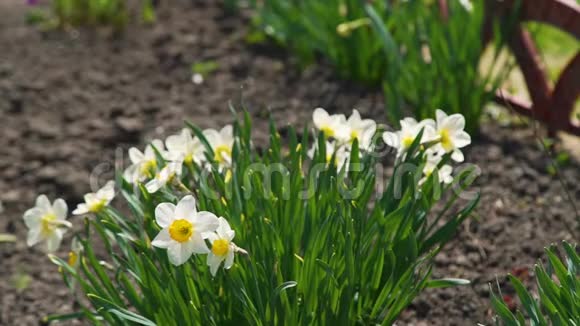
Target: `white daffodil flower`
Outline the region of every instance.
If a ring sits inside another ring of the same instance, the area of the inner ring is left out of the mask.
[[[181,155],[183,158],[183,162],[187,164],[194,162],[199,165],[204,159],[204,148],[202,144],[198,139],[193,137],[189,129],[183,129],[180,134],[170,136],[166,139],[165,144],[170,156],[176,157]]]
[[[147,145],[144,152],[141,152],[138,148],[133,147],[129,149],[129,155],[132,165],[127,168],[124,172],[124,178],[131,183],[142,182],[147,179],[154,177],[157,169],[157,158],[153,146],[164,155],[164,147],[162,141],[157,139],[152,141],[150,145]]]
[[[348,163],[350,157],[350,153],[346,150],[345,146],[341,146],[336,144],[336,142],[330,142],[325,142],[326,156],[326,164],[330,165],[332,163],[336,166],[338,170],[341,170],[344,164]],[[306,154],[312,159],[318,147],[316,142],[313,147]],[[333,154],[335,154],[335,158],[334,162],[331,162]]]
[[[453,114],[448,116],[446,113],[441,110],[436,110],[436,116],[437,124],[436,129],[436,133],[439,138],[439,142],[438,146],[440,151],[447,153],[451,153],[451,158],[457,162],[461,162],[464,160],[464,156],[460,149],[470,144],[471,142],[471,138],[469,134],[464,131],[465,123],[465,118],[460,114]]]
[[[96,213],[100,212],[103,208],[109,205],[109,204],[115,196],[115,190],[114,188],[115,184],[112,180],[107,182],[104,186],[95,193],[88,193],[84,195],[84,203],[78,204],[76,209],[71,213],[74,215],[80,215],[89,213]]]
[[[473,9],[473,5],[471,1],[472,0],[459,0],[459,2],[467,11],[471,12]]]
[[[235,251],[236,252],[248,253],[246,251],[236,246],[232,241],[235,235],[235,231],[231,229],[231,228],[227,221],[222,217],[219,218],[219,225],[215,233],[208,234],[208,239],[211,244],[211,251],[208,255],[207,260],[207,264],[210,268],[211,276],[215,276],[221,263],[225,261],[224,266],[225,269],[230,269],[233,264]]]
[[[427,160],[425,165],[423,169],[423,173],[425,177],[420,180],[419,184],[423,184],[432,173],[437,169],[439,181],[444,183],[449,184],[453,182],[452,172],[453,170],[451,166],[446,164],[438,168],[437,168],[442,158],[440,154],[432,151],[427,151],[426,156],[427,154]]]
[[[314,125],[318,131],[322,131],[327,138],[334,138],[340,140],[348,140],[350,136],[346,124],[346,117],[342,114],[329,115],[327,111],[321,108],[316,108],[313,113],[313,119]]]
[[[347,133],[348,137],[347,142],[352,143],[356,139],[358,140],[359,148],[362,150],[369,150],[372,144],[372,140],[374,135],[376,131],[377,126],[375,121],[371,119],[362,119],[358,111],[359,110],[354,109],[352,115],[348,119],[345,124],[348,131]]]
[[[412,118],[406,118],[400,121],[401,129],[400,131],[392,132],[383,132],[383,141],[389,146],[398,149],[397,157],[399,157],[408,150],[413,143],[415,139],[423,129],[422,139],[420,141],[421,144],[435,140],[435,122],[431,119],[426,119],[419,122]]]
[[[189,195],[181,199],[177,205],[170,203],[162,203],[157,206],[155,210],[156,222],[162,229],[152,242],[152,245],[159,248],[167,249],[169,261],[174,265],[178,266],[184,263],[190,258],[193,253],[202,254],[206,254],[210,252],[208,247],[204,240],[210,233],[215,232],[219,224],[218,219],[213,213],[204,211],[198,212],[196,208],[196,201],[193,196]]]
[[[55,252],[59,247],[66,229],[72,226],[70,222],[66,221],[68,209],[66,202],[62,199],[56,199],[52,205],[46,195],[39,195],[36,200],[35,207],[27,210],[24,214],[23,218],[26,225],[29,230],[27,238],[27,245],[31,247],[42,241],[46,242],[45,250],[49,253]]]
[[[145,187],[149,193],[154,193],[172,181],[173,181],[176,176],[178,177],[181,176],[183,163],[181,160],[182,156],[180,155],[172,160],[167,161],[166,165],[158,172],[156,173],[155,177],[146,184]]]
[[[214,153],[214,160],[218,165],[220,171],[230,167],[232,163],[232,153],[234,142],[233,129],[232,125],[227,125],[219,131],[212,129],[207,129],[203,131],[203,134],[206,138]]]

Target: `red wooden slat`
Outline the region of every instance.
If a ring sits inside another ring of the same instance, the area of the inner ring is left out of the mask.
[[[580,94],[580,53],[577,53],[575,57],[571,60],[561,74],[556,84],[553,92],[550,106],[555,109],[551,117],[551,124],[557,129],[562,129],[566,130],[570,128],[580,128],[580,126],[575,125],[571,116],[574,106],[576,100]]]
[[[539,55],[533,42],[528,32],[521,27],[519,27],[512,40],[510,46],[518,63],[526,82],[527,88],[533,103],[533,109],[537,119],[544,121],[548,119],[550,114],[549,110],[551,91],[547,81],[546,73],[543,71]]]
[[[524,21],[537,21],[551,25],[571,34],[577,38],[580,38],[580,7],[575,1],[555,0],[523,0],[521,19]],[[510,3],[515,3],[515,0],[504,1]]]
[[[496,96],[496,101],[501,104],[507,104],[519,112],[545,123],[552,133],[557,130],[562,130],[573,134],[580,135],[580,126],[571,116],[575,101],[580,94],[580,53],[576,54],[561,74],[553,90],[549,88],[548,79],[544,72],[535,47],[528,33],[520,26],[510,42],[510,46],[523,73],[532,102],[531,104],[510,95]],[[535,21],[550,24],[580,39],[580,6],[575,0],[522,0],[519,15],[519,23],[530,21]],[[491,26],[492,18],[510,15],[518,0],[486,0],[486,23],[483,30],[483,41],[488,42],[491,37]]]

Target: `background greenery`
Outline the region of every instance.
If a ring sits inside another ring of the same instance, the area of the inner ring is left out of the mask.
[[[511,309],[511,305],[502,297],[498,297],[492,290],[492,305],[498,317],[498,324],[512,326],[535,325],[580,325],[580,258],[577,252],[576,246],[563,241],[560,250],[563,259],[558,258],[556,246],[546,248],[547,264],[538,263],[534,268],[534,272],[537,286],[537,297],[531,294],[517,277],[511,275],[507,276],[521,303],[521,308],[514,313]]]

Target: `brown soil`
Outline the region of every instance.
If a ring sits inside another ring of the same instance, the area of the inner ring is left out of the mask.
[[[63,197],[72,207],[89,189],[89,173],[96,168],[104,174],[110,173],[114,157],[133,144],[141,146],[147,141],[180,130],[184,119],[204,127],[220,127],[231,120],[227,103],[244,104],[255,118],[255,139],[266,141],[267,115],[270,111],[279,125],[292,124],[301,125],[310,120],[312,109],[321,106],[333,111],[348,113],[355,106],[366,116],[385,121],[381,95],[338,80],[327,67],[314,67],[301,72],[289,57],[272,48],[251,46],[244,41],[248,23],[245,19],[227,15],[212,1],[198,1],[193,5],[181,2],[159,12],[157,25],[150,27],[132,27],[122,40],[112,40],[102,35],[86,31],[43,32],[24,23],[25,1],[9,0],[0,3],[0,142],[0,198],[6,209],[0,216],[0,233],[14,233],[18,238],[17,243],[0,243],[0,325],[36,325],[45,314],[72,312],[72,301],[55,268],[39,250],[27,248],[24,240],[26,231],[20,216],[40,193]],[[438,256],[435,275],[471,279],[474,285],[458,288],[425,291],[402,316],[399,324],[446,325],[471,325],[490,322],[488,282],[515,269],[532,265],[542,254],[542,248],[552,242],[572,238],[564,224],[574,224],[574,211],[557,179],[547,173],[548,159],[537,146],[531,129],[504,129],[492,123],[485,123],[479,137],[467,152],[467,161],[478,164],[483,173],[477,185],[483,196],[475,219],[464,225],[457,238]],[[200,86],[191,82],[190,63],[213,60],[220,66]],[[560,171],[575,201],[580,197],[578,162],[573,162]],[[64,245],[59,254],[64,257],[68,248]]]

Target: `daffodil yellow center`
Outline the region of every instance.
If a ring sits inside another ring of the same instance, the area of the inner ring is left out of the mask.
[[[189,240],[193,233],[194,229],[193,225],[188,221],[184,219],[180,219],[173,221],[168,230],[171,238],[176,241],[181,243]]]
[[[89,205],[88,209],[90,210],[88,211],[95,213],[100,211],[104,208],[106,204],[106,200],[101,199]]]
[[[352,130],[350,136],[351,143],[352,141],[353,143],[355,139],[359,139],[359,132],[356,130]]]
[[[154,171],[155,171],[157,167],[157,163],[156,160],[148,160],[141,165],[140,171],[141,175],[148,176],[146,177],[151,177],[154,175]]]
[[[404,148],[409,148],[412,144],[414,140],[412,137],[408,136],[402,138],[401,142]]]
[[[326,157],[326,162],[327,164],[331,163],[332,159],[332,154],[327,154]]]
[[[449,134],[449,133],[448,129],[441,129],[439,132],[440,137],[440,141],[443,148],[447,151],[449,151],[453,149],[453,143]]]
[[[49,213],[41,217],[41,231],[43,235],[47,235],[51,234],[54,230],[55,226],[53,222],[56,220],[56,217],[53,213]]]
[[[185,156],[184,161],[185,164],[191,164],[193,161],[193,155],[191,154],[189,154]]]
[[[320,128],[320,129],[324,134],[327,137],[333,137],[335,134],[334,129],[327,125],[325,125]]]
[[[229,243],[227,240],[223,239],[218,239],[214,241],[213,240],[212,249],[212,253],[217,256],[223,256],[227,254],[229,250]]]
[[[78,254],[73,251],[72,251],[70,252],[69,253],[68,263],[70,266],[74,266],[76,263],[78,259]]]
[[[223,163],[226,162],[227,157],[231,157],[232,151],[231,147],[230,147],[226,145],[219,145],[221,146],[217,146],[214,150],[215,155],[214,160],[219,163]]]

